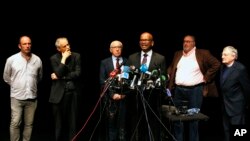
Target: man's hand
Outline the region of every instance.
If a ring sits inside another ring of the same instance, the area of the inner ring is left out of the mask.
[[[61,62],[63,64],[65,64],[67,58],[71,55],[71,51],[70,50],[66,50],[66,51],[62,53],[62,57]]]
[[[125,95],[117,94],[117,93],[113,95],[112,99],[115,100],[120,100],[125,98]]]
[[[55,73],[52,73],[51,76],[52,81],[53,80],[57,80],[58,78]]]

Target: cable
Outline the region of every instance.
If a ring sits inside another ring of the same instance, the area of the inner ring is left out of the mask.
[[[100,96],[93,110],[82,127],[78,132],[72,139],[71,141],[76,141],[76,140],[79,135],[83,130],[86,126],[88,122],[96,110],[96,109],[105,93],[106,93],[107,90],[114,80],[115,79],[112,79],[106,82],[102,92],[100,95]]]

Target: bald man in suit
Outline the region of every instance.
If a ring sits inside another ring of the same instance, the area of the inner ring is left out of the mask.
[[[138,83],[140,85],[136,87],[135,92],[130,94],[128,99],[129,101],[128,110],[131,119],[130,128],[131,134],[131,138],[134,140],[144,141],[151,140],[157,141],[160,140],[160,130],[161,126],[159,121],[160,117],[161,94],[160,90],[153,89],[147,90],[138,90],[143,87],[143,83],[142,85]],[[148,32],[143,32],[140,36],[139,44],[142,51],[131,54],[128,59],[128,66],[133,66],[138,69],[143,65],[147,66],[149,72],[152,72],[154,70],[159,70],[162,75],[166,74],[166,63],[165,56],[153,51],[154,43],[153,35]],[[134,132],[138,133],[134,137]],[[144,94],[142,98],[140,93]],[[143,99],[150,105],[147,105]],[[145,103],[145,109],[143,106]],[[137,126],[138,123],[138,128]]]

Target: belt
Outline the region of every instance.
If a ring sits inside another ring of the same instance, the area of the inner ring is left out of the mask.
[[[204,85],[204,82],[194,85],[190,86],[179,85],[176,85],[176,87],[177,87],[183,88],[192,89],[196,87]]]
[[[38,99],[34,98],[36,99],[31,99],[19,100],[22,101],[29,101],[34,102]]]

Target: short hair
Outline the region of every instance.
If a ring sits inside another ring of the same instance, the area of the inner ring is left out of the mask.
[[[55,45],[58,49],[61,45],[61,41],[64,40],[68,41],[69,40],[65,37],[60,37],[56,39]]]
[[[195,43],[196,40],[196,37],[195,36],[191,34],[188,34],[184,36],[184,38],[187,37],[191,37]]]
[[[115,46],[116,45],[121,46],[119,47],[123,47],[123,46],[122,42],[118,40],[115,40],[111,42],[110,47],[111,48]]]
[[[30,36],[26,35],[21,35],[23,36],[19,37],[19,44],[21,44],[22,39],[25,38],[29,38],[31,40]]]
[[[239,58],[238,57],[238,52],[236,48],[232,46],[226,46],[225,48],[224,46],[223,52],[225,50],[229,50],[234,56],[235,54],[235,59]]]

